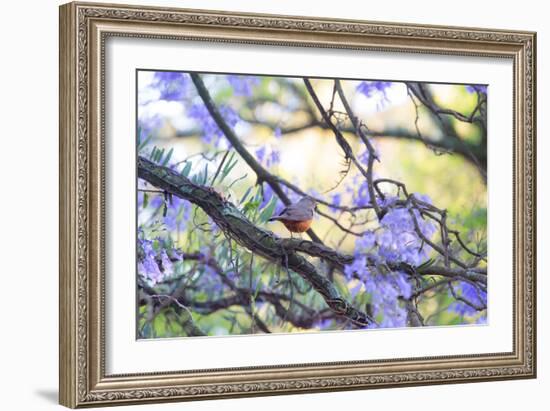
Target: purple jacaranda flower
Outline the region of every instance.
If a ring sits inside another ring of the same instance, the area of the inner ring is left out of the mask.
[[[192,207],[190,203],[186,201],[174,196],[171,201],[168,205],[167,213],[164,217],[164,223],[169,230],[174,231],[181,231],[185,229],[188,221],[189,221]]]
[[[255,150],[255,153],[258,161],[263,164],[268,168],[279,163],[280,161],[280,154],[279,150],[270,145],[264,145]]]
[[[413,231],[414,229],[414,225],[408,209],[399,207],[399,208],[390,209],[381,220],[381,224],[385,227],[389,228],[392,232]]]
[[[377,94],[382,94],[385,96],[386,91],[392,84],[391,82],[383,81],[363,81],[357,86],[357,90],[363,94],[367,97],[371,97]]]
[[[385,257],[390,262],[404,262],[414,265],[419,265],[428,257],[429,246],[418,236],[413,218],[408,208],[398,207],[389,210],[381,220],[381,226],[376,236],[376,241],[379,247],[379,253]],[[436,229],[435,225],[430,221],[424,220],[420,215],[417,210],[413,210],[420,231],[426,238],[430,238],[434,233]]]
[[[352,264],[346,265],[344,269],[344,273],[347,279],[350,280],[357,276],[360,279],[365,279],[369,276],[370,272],[367,266],[368,262],[366,255],[362,255],[355,258]]]
[[[333,320],[328,318],[315,322],[314,327],[319,329],[320,330],[324,330],[328,329],[332,326],[333,322]]]
[[[384,198],[378,197],[377,200],[378,205],[383,208],[392,206],[399,200],[399,196],[392,196],[386,195]]]
[[[260,82],[260,78],[255,76],[239,75],[227,75],[227,79],[233,89],[234,94],[241,96],[250,97],[253,95],[254,89]]]
[[[155,134],[157,130],[161,128],[164,122],[163,118],[160,115],[156,114],[155,115],[146,117],[142,115],[138,120],[138,127],[140,135],[139,136],[138,142],[142,142],[146,140],[150,136]]]
[[[256,150],[255,153],[257,160],[261,163],[263,162],[266,156],[266,151],[267,151],[265,146],[262,146]]]
[[[271,185],[264,183],[262,186],[262,201],[260,205],[260,209],[265,207],[270,201],[274,194]]]
[[[138,239],[138,245],[142,251],[144,258],[155,258],[156,254],[153,247],[153,242],[150,240],[139,238]]]
[[[189,75],[185,73],[164,71],[162,72],[155,72],[154,76],[153,87],[156,87],[160,91],[160,100],[175,101],[181,101],[186,95],[190,80]]]
[[[268,156],[267,165],[269,167],[273,165],[278,164],[280,161],[280,152],[277,150],[272,150],[269,157]]]
[[[143,260],[138,263],[138,272],[149,284],[153,286],[162,280],[164,274],[160,270],[157,263],[154,258],[150,256],[146,256]]]
[[[402,272],[396,272],[391,277],[399,291],[400,296],[404,297],[406,299],[410,298],[412,291],[412,287],[407,275]]]
[[[424,194],[417,193],[413,193],[413,194],[415,198],[416,199],[428,204],[433,204],[432,200],[428,195]]]
[[[149,206],[153,208],[154,209],[156,209],[163,205],[164,201],[164,197],[162,195],[154,194],[156,195],[151,195],[149,202]]]
[[[389,103],[389,100],[387,96],[387,90],[392,84],[391,82],[381,81],[362,81],[357,87],[357,91],[362,94],[369,99],[373,99],[376,103],[377,108],[380,109],[384,107],[386,103]]]
[[[342,199],[342,194],[338,193],[337,193],[330,195],[330,202],[334,207],[330,207],[332,211],[336,211],[338,209],[336,207],[340,207]]]
[[[470,283],[465,282],[461,282],[458,287],[454,286],[455,293],[471,303],[471,305],[461,301],[456,301],[450,305],[448,310],[464,316],[471,316],[477,313],[479,311],[475,307],[482,307],[487,305],[487,293],[484,291],[479,289]]]
[[[486,94],[487,94],[487,90],[488,86],[486,85],[466,85],[465,87],[467,92],[470,93],[475,93],[480,92]]]
[[[477,319],[476,317],[475,323],[479,325],[482,325],[487,324],[487,313],[485,310]]]
[[[187,115],[194,120],[202,130],[202,135],[206,143],[212,144],[216,147],[219,146],[224,135],[210,114],[206,106],[201,103],[197,103],[190,106],[187,111]],[[221,114],[227,124],[233,129],[239,121],[239,116],[233,109],[227,106],[222,105],[218,107]]]
[[[374,233],[375,232],[369,231],[365,233],[357,240],[356,239],[355,248],[355,254],[357,255],[358,254],[365,253],[374,247],[376,242],[375,241],[376,237]]]
[[[213,251],[211,247],[206,245],[204,245],[200,247],[200,254],[202,255],[202,259],[205,260],[206,260],[212,257],[213,255]]]
[[[160,256],[163,269],[163,273],[165,276],[169,276],[173,274],[173,265],[170,259],[167,254],[166,250],[162,250],[160,253]]]
[[[235,282],[238,280],[238,276],[234,270],[229,270],[226,274],[226,276],[230,281]]]
[[[449,307],[447,310],[458,314],[462,316],[469,316],[473,315],[477,312],[474,308],[467,304],[461,301],[454,301]]]
[[[366,206],[370,204],[370,199],[369,188],[368,184],[366,181],[362,182],[357,191],[355,201],[356,205],[362,207],[362,206]]]
[[[365,148],[365,150],[357,156],[358,160],[364,164],[368,164],[370,154],[367,148]]]
[[[382,273],[377,270],[370,270],[368,277],[364,279],[365,292],[370,295],[374,317],[381,317],[380,328],[399,327],[406,325],[406,311],[401,305],[399,298],[401,296],[409,298],[412,288],[408,282],[406,275],[400,272],[396,272]]]

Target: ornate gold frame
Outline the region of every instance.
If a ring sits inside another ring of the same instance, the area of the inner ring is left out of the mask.
[[[174,400],[191,400],[246,396],[478,381],[536,377],[535,287],[536,237],[535,193],[536,189],[535,93],[536,33],[465,28],[400,24],[222,12],[82,3],[70,3],[60,7],[60,403],[69,407],[91,406]],[[131,375],[106,375],[104,364],[104,319],[103,315],[104,275],[104,150],[103,146],[104,44],[108,36],[126,36],[148,38],[190,39],[275,45],[386,50],[408,53],[427,53],[500,57],[513,60],[514,68],[514,263],[514,348],[512,352],[462,356],[280,366]]]

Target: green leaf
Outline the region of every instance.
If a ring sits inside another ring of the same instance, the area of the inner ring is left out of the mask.
[[[172,148],[171,148],[162,162],[162,165],[165,166],[167,165],[173,153],[174,149]]]
[[[147,192],[144,192],[143,204],[142,206],[143,208],[147,208],[149,200],[149,196]]]
[[[245,192],[244,194],[239,202],[239,204],[240,204],[244,203],[250,194],[250,191],[251,193],[253,187],[251,185]]]
[[[204,169],[204,173],[201,184],[204,185],[205,185],[208,179],[208,164],[206,164]]]
[[[138,152],[142,150],[150,142],[152,138],[152,135],[148,135],[143,141],[138,142]]]
[[[248,213],[257,210],[257,209],[261,203],[258,201],[251,200],[246,203],[243,209],[243,213]]]
[[[224,168],[220,177],[220,183],[222,182],[233,169],[236,165],[238,163],[238,159],[236,159],[232,162],[233,159],[235,154],[233,151],[227,163]]]
[[[430,267],[436,261],[432,258],[429,259],[417,267],[417,269],[422,269]]]
[[[266,222],[271,218],[275,209],[277,203],[277,199],[276,196],[272,196],[269,203],[268,204],[261,212],[259,216],[260,221],[265,223]]]
[[[157,149],[156,157],[155,162],[160,163],[164,154],[165,150],[164,148],[162,149]]]
[[[182,170],[180,174],[186,177],[188,177],[189,174],[191,170],[192,166],[192,162],[188,161],[184,163],[186,164],[185,165]]]
[[[224,164],[230,152],[228,150],[224,155],[221,162],[218,166],[218,168],[216,172],[214,173],[214,177],[212,178],[211,185],[213,186],[218,175]],[[233,157],[234,153],[231,153],[231,158]]]
[[[257,190],[254,199],[254,201],[259,201],[261,204],[261,202],[263,198],[263,189],[261,185],[257,187]]]

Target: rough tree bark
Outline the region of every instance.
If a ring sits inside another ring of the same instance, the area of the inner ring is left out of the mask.
[[[191,202],[201,208],[217,225],[225,234],[250,251],[297,273],[309,283],[323,298],[330,309],[335,313],[345,317],[357,326],[365,326],[376,323],[369,315],[355,308],[341,296],[332,282],[317,272],[316,267],[296,251],[300,251],[342,264],[347,258],[325,246],[305,241],[296,241],[280,238],[271,232],[263,229],[252,224],[238,208],[211,188],[195,184],[185,177],[166,167],[157,165],[143,157],[138,157],[138,176],[149,183],[168,193]]]

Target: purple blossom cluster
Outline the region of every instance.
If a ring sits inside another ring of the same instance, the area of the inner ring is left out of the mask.
[[[171,197],[171,201],[168,205],[167,212],[163,219],[165,225],[170,231],[179,232],[184,231],[191,217],[191,212],[192,208],[190,203],[175,196]]]
[[[482,93],[487,94],[487,90],[488,86],[486,85],[466,85],[465,87],[467,92],[470,93],[475,93],[479,92]]]
[[[329,200],[332,205],[331,207],[330,207],[333,212],[337,210],[335,207],[340,207],[342,202],[342,194],[340,193],[333,193],[335,194],[331,194]]]
[[[167,72],[155,72],[154,76],[153,85],[160,93],[160,99],[168,101],[181,101],[186,97],[190,82],[191,82],[189,75],[185,73],[165,71]]]
[[[375,96],[383,95],[385,98],[387,89],[392,86],[392,82],[384,81],[362,81],[357,87],[357,91],[369,98]]]
[[[428,258],[429,248],[421,239],[418,235],[415,229],[415,222],[424,237],[431,238],[437,229],[434,223],[423,218],[417,209],[413,209],[406,207],[389,208],[389,210],[380,221],[381,225],[380,229],[377,233],[377,243],[379,247],[379,255],[387,261],[393,263],[404,262],[414,266],[419,265]]]
[[[187,111],[187,115],[194,120],[201,129],[204,140],[207,144],[212,144],[217,148],[221,146],[225,140],[224,135],[222,131],[211,116],[205,105],[201,103],[196,103],[189,107]],[[234,127],[240,120],[239,116],[230,106],[223,105],[219,106],[219,110],[224,119],[230,127]]]
[[[376,261],[381,261],[371,252],[365,252],[366,249],[372,251],[376,246],[375,235],[371,231],[356,242],[355,259],[353,263],[345,267],[345,274],[348,281],[357,280],[357,284],[350,290],[353,298],[363,289],[370,297],[370,302],[373,309],[373,315],[380,320],[378,326],[384,328],[406,326],[407,310],[400,304],[399,298],[409,298],[413,289],[406,274],[400,271],[390,271],[385,267],[377,265]]]
[[[164,226],[169,230],[176,233],[179,232],[183,232],[186,228],[191,216],[192,207],[190,203],[175,196],[170,197],[168,201],[161,195],[156,194],[151,196],[146,208],[144,205],[144,200],[146,193],[142,192],[138,192],[138,197],[137,201],[138,205],[138,210],[145,215],[147,210],[149,210],[160,218]],[[159,212],[166,207],[165,211]]]
[[[149,117],[140,116],[138,120],[138,126],[140,135],[139,136],[139,141],[144,141],[150,136],[154,134],[156,130],[157,130],[162,126],[163,122],[162,116],[157,115]]]
[[[227,81],[229,82],[233,89],[234,94],[240,96],[249,97],[253,96],[254,88],[260,84],[260,78],[257,76],[235,75],[227,75]]]
[[[270,145],[263,145],[254,151],[257,159],[257,160],[268,168],[270,168],[275,165],[277,165],[280,161],[280,151],[274,147]]]
[[[154,240],[145,239],[142,231],[138,231],[138,247],[137,254],[138,258],[137,269],[138,275],[151,286],[155,285],[174,274],[174,263],[177,261],[182,261],[182,255],[178,250],[168,247],[164,244],[162,239],[158,238]]]
[[[357,285],[350,291],[354,297],[363,286],[365,292],[370,295],[374,315],[382,318],[380,322],[380,327],[397,327],[406,325],[406,310],[399,301],[401,297],[406,299],[410,297],[412,290],[407,274],[400,271],[392,271],[387,264],[407,263],[414,266],[418,266],[428,259],[430,249],[417,234],[416,225],[424,237],[430,238],[434,235],[437,229],[433,223],[424,219],[417,210],[407,207],[391,207],[396,199],[390,197],[384,200],[385,205],[390,207],[386,213],[380,221],[380,226],[374,231],[368,231],[363,236],[356,240],[354,254],[355,258],[352,264],[345,266],[345,275],[348,280],[358,280]],[[424,196],[424,201],[430,201]]]
[[[371,202],[368,183],[366,180],[359,175],[355,175],[352,180],[352,184],[346,186],[345,190],[351,197],[354,205],[359,207],[363,207],[368,206]]]
[[[474,316],[479,312],[476,307],[487,305],[487,295],[486,291],[482,290],[467,282],[460,282],[459,286],[454,289],[456,295],[462,297],[471,304],[458,300],[454,301],[449,307],[449,311],[454,312],[462,316]],[[486,317],[484,317],[486,321]]]

